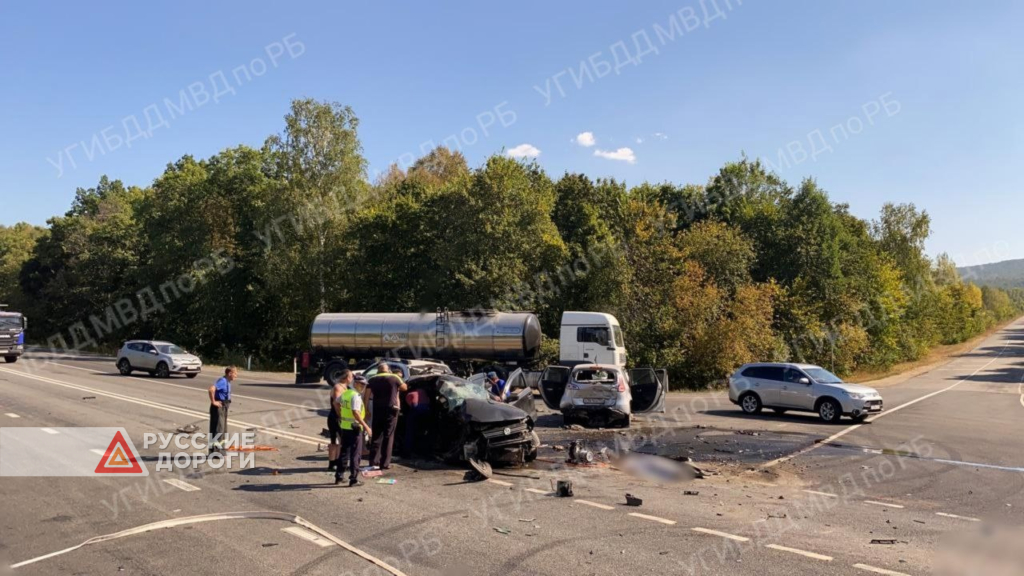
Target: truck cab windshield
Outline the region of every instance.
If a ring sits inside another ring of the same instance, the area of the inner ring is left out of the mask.
[[[0,329],[5,330],[18,330],[22,329],[22,319],[19,317],[0,317]]]

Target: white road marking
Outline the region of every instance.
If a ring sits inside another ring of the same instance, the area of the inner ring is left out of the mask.
[[[6,413],[5,416],[16,419],[16,418],[20,418],[20,416],[14,413]]]
[[[177,479],[164,479],[163,482],[178,488],[187,492],[198,491],[202,489],[198,487]]]
[[[98,455],[103,456],[105,455],[105,451],[101,449],[91,449],[90,452],[91,452]]]
[[[909,576],[907,574],[876,567],[864,564],[854,564],[853,567],[862,570],[875,573],[880,574],[891,576]]]
[[[525,488],[524,490],[532,493],[547,496],[551,494],[551,492],[532,488]]]
[[[54,435],[58,435],[59,433],[58,431],[51,428],[41,428],[40,430],[48,434]]]
[[[575,499],[574,502],[582,504],[603,510],[614,510],[614,507],[586,500],[579,499]]]
[[[1007,341],[1000,353],[986,364],[958,382],[945,388],[930,393],[883,412],[865,420],[865,424],[869,423],[917,403],[953,389],[960,385],[998,360],[1002,355],[1008,345]],[[762,465],[760,469],[767,469],[801,456],[829,443],[833,442],[839,438],[861,427],[864,423],[859,423],[851,426],[836,433],[822,441],[811,445],[786,456],[781,457]]]
[[[749,538],[744,537],[731,534],[719,531],[704,528],[696,527],[695,528],[691,528],[691,530],[697,532],[734,540],[734,541],[745,542],[749,541]]]
[[[883,502],[866,500],[864,503],[872,505],[902,509],[906,506],[893,504]]]
[[[657,522],[668,525],[674,525],[678,522],[675,521],[648,515],[637,513],[629,513],[629,515],[638,518]]]
[[[0,367],[0,372],[8,373],[26,378],[86,392],[173,413],[204,419],[209,418],[208,413],[184,409],[120,394],[68,383],[58,380],[25,373]],[[296,434],[279,429],[229,418],[228,424],[233,427],[245,429],[251,428],[270,433],[285,439],[316,446],[321,446],[325,440],[308,436]]]
[[[1022,378],[1018,385],[1018,392],[1020,395],[1019,399],[1023,408],[1024,406],[1024,374],[1022,374]]]
[[[810,490],[804,490],[802,491],[811,494],[819,495],[834,498],[838,498],[837,494],[825,492]]]
[[[973,522],[981,522],[981,520],[977,518],[963,516],[947,513],[940,512],[936,512],[936,515],[944,517],[963,520]]]
[[[797,554],[810,558],[825,561],[830,561],[834,559],[832,557],[819,554],[798,549],[772,544],[770,544],[765,547],[772,549]]]
[[[513,484],[509,482],[502,481],[493,479],[489,479],[488,482],[492,484],[495,484],[500,486],[509,487],[513,486]]]
[[[275,404],[293,407],[302,408],[313,411],[320,409],[311,402],[304,405],[277,401],[251,396],[237,394],[233,392],[232,397],[237,398],[250,399]],[[147,379],[131,376],[123,377],[123,378],[135,380],[163,386],[167,386],[181,388],[208,394],[208,390],[204,388],[200,388],[168,382],[151,379]],[[108,374],[108,372],[74,366],[48,361],[46,363],[96,374]]]
[[[312,532],[297,526],[285,528],[281,530],[300,538],[316,544],[321,547],[330,547],[334,545],[331,541],[327,540]]]

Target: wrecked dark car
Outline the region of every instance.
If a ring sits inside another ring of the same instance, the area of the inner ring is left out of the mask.
[[[534,430],[532,390],[521,391],[508,404],[496,400],[483,386],[452,375],[433,374],[410,378],[407,382],[408,390],[402,394],[402,413],[399,419],[395,442],[403,453],[412,452],[420,456],[435,457],[452,464],[468,463],[478,471],[492,464],[516,466],[531,462],[536,458],[540,440]],[[429,406],[421,416],[413,416],[407,402],[408,394],[417,390],[423,392],[428,400]],[[405,431],[411,418],[417,419],[410,439]]]

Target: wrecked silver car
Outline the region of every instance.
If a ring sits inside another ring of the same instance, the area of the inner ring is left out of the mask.
[[[541,442],[534,430],[532,390],[527,389],[516,396],[508,404],[498,401],[481,385],[450,375],[431,374],[408,379],[408,390],[402,395],[402,404],[406,407],[408,394],[414,391],[424,392],[430,407],[419,417],[410,440],[405,431],[410,415],[406,408],[400,417],[396,437],[400,448],[405,452],[407,447],[422,456],[436,457],[450,463],[468,463],[479,470],[482,464],[521,465],[535,460]],[[405,447],[405,442],[412,442],[412,446]]]

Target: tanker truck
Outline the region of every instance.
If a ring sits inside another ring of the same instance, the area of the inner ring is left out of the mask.
[[[315,317],[310,330],[310,349],[296,354],[296,384],[318,383],[325,379],[332,386],[351,359],[356,362],[380,358],[435,360],[456,367],[469,367],[475,362],[525,367],[534,364],[539,358],[542,335],[539,319],[530,312],[504,312],[489,310],[449,311],[445,309],[434,313],[325,313]],[[613,315],[595,312],[565,312],[562,317],[560,336],[560,365],[565,366],[587,363],[625,366],[626,356],[621,327]]]

